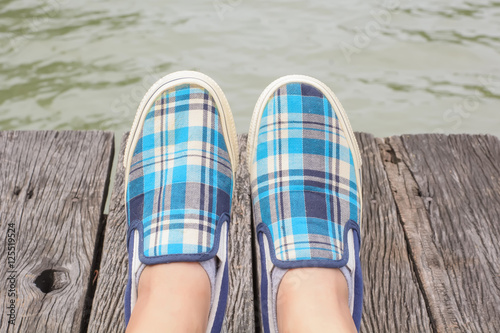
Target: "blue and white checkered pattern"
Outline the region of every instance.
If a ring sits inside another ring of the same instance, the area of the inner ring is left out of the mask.
[[[302,83],[290,83],[280,87],[269,100],[263,112],[258,133],[256,152],[253,157],[253,167],[256,173],[251,181],[254,212],[254,218],[257,226],[263,222],[270,231],[276,259],[285,262],[308,260],[342,260],[344,248],[344,228],[349,220],[359,223],[360,205],[353,155],[332,105],[320,90],[308,84]]]
[[[140,137],[134,150],[128,179],[126,200],[129,225],[142,221],[143,237],[143,257],[150,258],[167,255],[190,254],[200,254],[210,252],[214,246],[216,224],[221,214],[230,212],[232,192],[232,171],[229,155],[224,138],[216,104],[209,92],[200,86],[185,84],[166,91],[156,100],[146,116]]]

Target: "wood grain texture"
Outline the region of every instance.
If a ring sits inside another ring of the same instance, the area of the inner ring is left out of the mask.
[[[497,221],[500,214],[500,141],[491,136],[451,135],[415,135],[377,139],[368,134],[357,133],[363,160],[363,215],[361,256],[365,287],[362,332],[500,332],[500,276],[499,253],[500,225]],[[125,242],[127,226],[123,196],[123,167],[121,163],[126,137],[122,141],[109,215],[106,224],[102,251],[95,249],[98,233],[103,226],[102,213],[113,151],[113,134],[100,132],[0,132],[0,223],[4,244],[0,248],[0,277],[5,285],[1,289],[0,332],[62,331],[67,332],[85,331],[89,297],[94,296],[88,328],[90,332],[124,332],[123,300],[128,266]],[[256,331],[253,269],[252,265],[251,204],[249,182],[245,159],[246,135],[239,138],[240,161],[236,179],[230,234],[230,292],[225,322],[226,332],[252,332]],[[10,270],[16,271],[16,325],[8,327]],[[15,262],[12,269],[8,263],[9,223],[15,227]],[[93,294],[92,261],[102,254],[95,294]]]
[[[431,332],[430,320],[426,310],[423,296],[420,290],[410,263],[406,243],[394,200],[378,147],[373,136],[365,133],[356,133],[361,152],[363,162],[362,173],[363,195],[363,218],[361,234],[361,256],[364,284],[364,304],[361,328],[361,332]]]
[[[105,231],[104,243],[97,287],[95,294],[89,326],[89,332],[121,332],[125,330],[124,323],[124,294],[127,280],[128,262],[126,244],[126,237],[127,227],[125,206],[123,201],[124,181],[124,169],[122,163],[127,134],[122,141],[109,213]],[[251,220],[249,183],[245,160],[246,142],[246,136],[239,136],[240,150],[240,167],[237,172],[233,199],[229,249],[230,265],[230,291],[225,322],[225,328],[227,332],[245,332],[254,330],[253,294],[251,234],[250,228]]]
[[[500,143],[497,138],[490,136],[452,135],[405,135],[401,137],[392,137],[381,143],[388,156],[386,166],[390,181],[418,275],[436,332],[500,332],[500,273],[499,254],[500,225],[497,220],[500,213]]]
[[[255,332],[254,302],[253,277],[252,258],[252,234],[250,186],[250,182],[246,159],[246,149],[247,135],[238,135],[240,153],[233,198],[229,246],[230,269],[229,284],[230,290],[226,315],[224,324],[227,332]]]
[[[117,166],[107,221],[105,226],[104,239],[97,284],[88,328],[88,332],[125,332],[124,304],[124,297],[127,280],[128,266],[128,259],[126,243],[127,227],[126,212],[124,202],[124,174],[123,159],[128,133],[126,133],[122,139],[117,161]]]
[[[108,132],[52,131],[23,132],[17,131],[0,132],[0,227],[5,245],[0,246],[0,278],[3,284],[0,290],[1,307],[0,312],[0,332],[79,332],[83,329],[87,294],[91,285],[92,274],[91,270],[97,233],[100,226],[106,195],[113,152],[113,134]],[[8,265],[7,229],[10,223],[15,227],[15,261],[12,267]],[[15,299],[16,313],[15,325],[10,325],[6,309],[11,299]],[[14,269],[16,296],[10,297],[6,279]]]

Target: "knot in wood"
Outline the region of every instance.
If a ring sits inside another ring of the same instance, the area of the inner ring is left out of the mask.
[[[57,290],[62,289],[68,285],[70,280],[67,272],[63,270],[53,269],[47,269],[43,271],[35,278],[34,283],[43,293],[47,294],[53,291]]]

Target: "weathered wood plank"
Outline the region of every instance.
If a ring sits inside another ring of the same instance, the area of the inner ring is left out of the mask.
[[[378,147],[373,136],[365,133],[356,133],[363,161],[362,179],[363,183],[363,205],[362,240],[361,257],[364,281],[364,303],[361,332],[431,332],[431,323],[425,307],[425,303],[410,262],[408,251],[394,200]]]
[[[497,138],[489,136],[452,135],[407,135],[400,137],[392,137],[379,144],[388,152],[385,164],[401,218],[421,285],[437,332],[500,332],[500,267],[498,259],[500,254],[500,225],[497,220],[500,213],[500,143]]]
[[[126,238],[127,225],[125,208],[123,203],[124,169],[122,163],[127,134],[122,141],[115,181],[105,234],[101,264],[98,283],[93,304],[89,327],[89,332],[119,332],[124,331],[124,296],[128,265],[127,261]],[[227,332],[249,332],[254,330],[253,298],[251,233],[250,228],[251,220],[248,175],[245,162],[246,136],[239,136],[240,150],[240,167],[237,172],[237,181],[234,188],[234,193],[230,231],[229,255],[231,259],[230,274],[230,291],[225,325]]]
[[[230,269],[229,286],[230,290],[227,309],[224,326],[227,332],[255,332],[254,302],[253,279],[252,256],[252,235],[250,182],[246,159],[246,152],[247,134],[238,136],[240,153],[233,198],[229,246]]]
[[[231,217],[231,225],[229,231],[229,251],[230,265],[229,275],[229,296],[226,315],[224,323],[227,332],[255,332],[255,326],[254,301],[253,282],[252,253],[252,217],[250,191],[250,177],[248,173],[246,153],[247,151],[247,134],[238,136],[240,152],[240,159],[236,176]]]
[[[361,332],[427,332],[431,331],[430,319],[426,311],[424,299],[416,281],[416,277],[410,263],[403,231],[398,216],[396,207],[380,155],[379,148],[372,135],[363,133],[356,133],[360,148],[363,161],[362,175],[363,183],[363,212],[361,257],[364,281],[364,303]]]
[[[96,289],[93,301],[91,315],[89,321],[88,332],[125,332],[124,301],[124,297],[127,280],[128,264],[128,260],[126,244],[127,227],[126,212],[124,202],[124,174],[123,159],[128,133],[126,133],[122,139],[118,157],[115,177],[107,221],[105,226],[103,247]]]
[[[105,201],[113,152],[113,134],[108,132],[46,131],[29,132],[9,131],[0,133],[0,226],[5,244],[0,247],[0,277],[3,285],[0,289],[1,308],[0,313],[0,332],[78,332],[85,327],[85,309],[92,277],[91,269],[97,233],[99,229]],[[11,326],[8,315],[12,303],[15,307],[15,324]]]

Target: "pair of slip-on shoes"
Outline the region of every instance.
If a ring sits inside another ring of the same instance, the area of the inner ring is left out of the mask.
[[[363,288],[359,257],[361,210],[361,160],[357,143],[342,106],[329,88],[319,81],[309,77],[292,75],[280,78],[269,85],[260,96],[255,108],[248,137],[248,166],[250,174],[253,210],[257,236],[258,276],[262,328],[264,332],[277,332],[276,313],[276,298],[278,286],[286,270],[299,267],[319,267],[340,268],[347,280],[351,313],[359,331]],[[138,280],[145,265],[174,262],[200,262],[209,276],[212,288],[212,298],[207,332],[221,332],[229,293],[228,263],[228,242],[232,194],[238,159],[238,142],[234,123],[228,102],[219,86],[209,77],[198,72],[182,71],[165,76],[152,86],[140,104],[127,144],[124,158],[126,191],[125,198],[129,228],[127,242],[129,257],[129,273],[125,299],[125,319],[127,324],[136,301]]]

